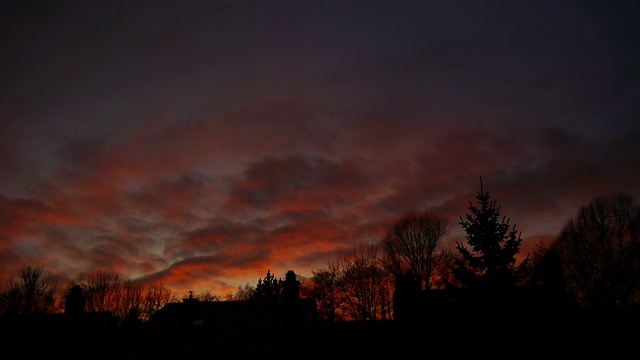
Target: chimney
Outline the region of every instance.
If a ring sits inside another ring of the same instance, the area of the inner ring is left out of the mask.
[[[71,316],[78,317],[84,313],[85,302],[85,298],[83,294],[83,291],[80,285],[74,285],[69,292],[65,297],[65,314]]]

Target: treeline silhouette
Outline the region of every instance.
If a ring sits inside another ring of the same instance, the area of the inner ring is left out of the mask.
[[[506,327],[516,319],[528,319],[526,335],[532,326],[540,326],[554,336],[562,336],[565,331],[592,331],[595,325],[607,327],[609,336],[623,334],[616,330],[635,318],[640,297],[640,209],[629,194],[601,195],[582,207],[574,218],[568,219],[558,236],[551,243],[539,243],[534,252],[517,261],[522,239],[520,233],[498,204],[483,187],[481,178],[479,191],[458,223],[465,231],[465,242],[457,242],[454,247],[445,247],[444,242],[451,228],[447,219],[431,211],[414,212],[403,215],[378,244],[358,244],[343,258],[330,262],[327,267],[314,269],[311,278],[296,282],[296,296],[315,299],[320,323],[350,323],[394,321],[408,326],[394,327],[398,341],[418,341],[423,336],[432,336],[433,326],[440,333],[467,331],[460,325],[492,328],[499,325]],[[181,300],[160,284],[139,283],[121,279],[119,275],[103,271],[83,275],[66,285],[60,296],[55,277],[41,266],[24,265],[0,293],[0,311],[4,317],[65,312],[67,297],[80,288],[84,295],[84,313],[110,313],[120,327],[131,329],[142,326],[166,305]],[[288,295],[282,290],[284,281],[267,269],[266,276],[253,285],[239,286],[236,292],[221,296],[208,293],[182,295],[182,302],[251,301],[283,300]],[[474,335],[478,345],[490,340],[490,335],[481,331]],[[603,332],[581,333],[585,339],[602,338]],[[321,326],[314,335],[317,340],[323,340]],[[502,333],[513,341],[515,333]],[[336,340],[340,328],[332,327]]]

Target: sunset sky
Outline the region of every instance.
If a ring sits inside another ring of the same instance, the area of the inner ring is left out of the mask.
[[[565,223],[595,196],[623,192],[640,199],[640,26],[638,1],[45,1],[11,1],[0,1],[0,282],[3,286],[22,264],[41,265],[64,280],[98,270],[114,272],[127,279],[159,281],[180,296],[191,290],[222,295],[248,283],[253,285],[270,270],[279,278],[292,268],[303,280],[360,244],[377,244],[398,218],[411,211],[432,210],[450,219],[451,231],[444,244],[464,240],[459,221],[482,184],[522,234],[524,256],[540,241],[552,241]]]

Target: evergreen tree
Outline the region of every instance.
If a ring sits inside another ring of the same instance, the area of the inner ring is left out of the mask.
[[[480,189],[476,196],[477,204],[469,203],[469,212],[464,215],[464,219],[461,215],[459,223],[466,232],[465,238],[470,249],[460,242],[456,242],[456,248],[460,255],[454,259],[454,264],[451,270],[459,284],[465,288],[496,293],[515,287],[521,279],[528,261],[528,257],[517,266],[515,256],[520,250],[521,240],[521,233],[516,230],[516,225],[510,226],[510,218],[501,217],[501,209],[496,200],[491,200],[489,192],[484,192],[481,178]]]
[[[277,300],[281,299],[282,285],[283,281],[281,279],[277,279],[273,273],[271,273],[269,268],[264,279],[260,278],[257,284],[256,289],[251,299],[256,300]]]

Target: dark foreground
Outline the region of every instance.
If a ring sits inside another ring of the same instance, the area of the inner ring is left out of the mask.
[[[477,310],[437,313],[419,320],[318,323],[309,324],[302,328],[284,331],[279,324],[260,330],[260,336],[248,338],[244,333],[252,333],[242,326],[229,327],[227,332],[209,333],[196,327],[174,333],[160,332],[144,328],[123,330],[106,321],[98,326],[80,322],[71,327],[65,321],[49,321],[2,319],[4,354],[14,353],[23,358],[63,357],[69,359],[217,359],[274,360],[355,358],[359,359],[387,357],[391,359],[420,359],[467,356],[504,359],[556,356],[597,358],[634,357],[638,354],[637,342],[640,338],[639,313],[636,309],[607,309],[539,311],[512,313]]]

